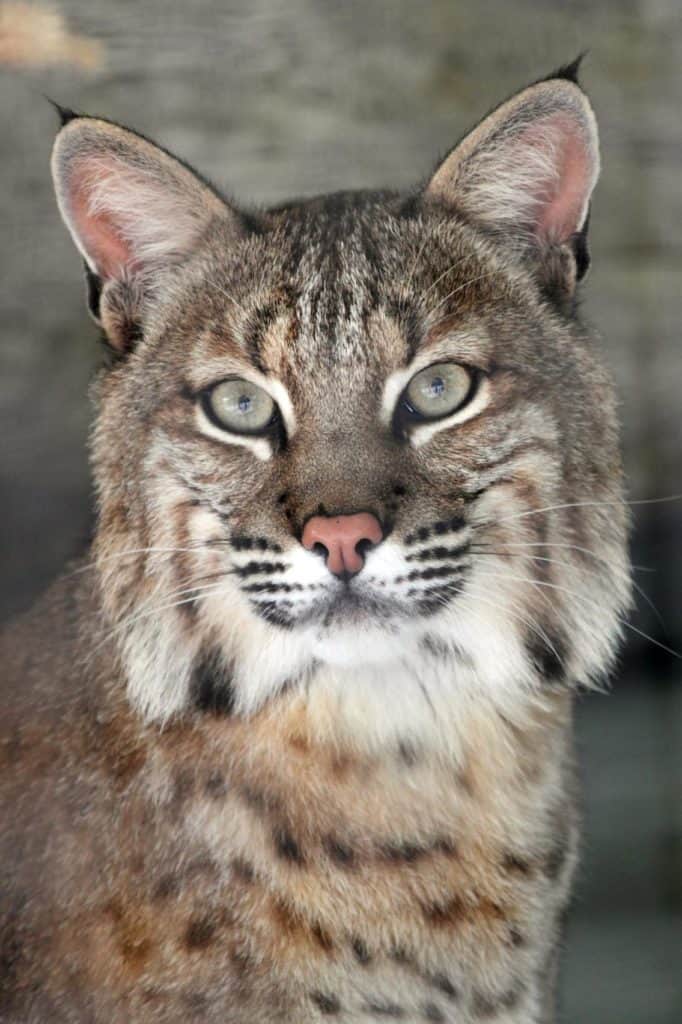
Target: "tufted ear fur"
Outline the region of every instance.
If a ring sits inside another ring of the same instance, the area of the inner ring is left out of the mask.
[[[590,198],[599,174],[598,132],[595,117],[589,101],[575,79],[573,66],[553,77],[529,86],[492,112],[446,156],[427,185],[426,195],[453,207],[471,221],[498,235],[533,265],[545,289],[569,298],[588,267],[586,235]]]
[[[122,352],[131,347],[141,330],[144,307],[164,271],[186,259],[215,219],[230,223],[236,234],[242,229],[239,217],[204,181],[178,160],[143,137],[114,124],[95,118],[70,116],[57,135],[52,154],[52,172],[59,209],[85,262],[90,309],[114,348]]]

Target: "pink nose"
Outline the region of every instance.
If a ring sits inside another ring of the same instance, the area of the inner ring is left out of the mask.
[[[365,512],[356,514],[330,517],[326,516],[315,516],[308,520],[303,530],[302,541],[303,546],[311,551],[318,544],[327,550],[326,565],[334,575],[355,574],[363,568],[364,556],[357,549],[360,542],[368,542],[373,545],[380,543],[383,538],[383,533],[380,523],[374,515]]]

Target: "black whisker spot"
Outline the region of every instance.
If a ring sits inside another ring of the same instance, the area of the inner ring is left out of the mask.
[[[242,590],[247,593],[288,593],[301,591],[305,588],[300,584],[278,583],[267,581],[263,582],[259,582],[243,586]]]
[[[241,578],[260,573],[265,574],[283,572],[286,570],[286,566],[280,562],[258,561],[252,560],[243,566],[235,568],[235,574]]]
[[[433,566],[425,569],[413,570],[406,577],[408,582],[412,582],[416,580],[427,580],[450,577],[459,574],[462,570],[462,566],[449,566]]]
[[[445,520],[441,520],[433,524],[433,530],[437,535],[442,535],[460,530],[467,524],[464,518],[460,513]]]
[[[441,545],[425,548],[406,556],[406,561],[418,561],[441,560],[445,559],[456,558],[467,552],[470,546],[468,540],[458,545],[451,547]]]

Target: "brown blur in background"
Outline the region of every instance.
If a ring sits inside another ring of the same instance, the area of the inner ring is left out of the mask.
[[[582,73],[602,127],[603,169],[591,216],[593,267],[583,291],[585,315],[598,326],[622,399],[623,443],[631,500],[646,501],[680,494],[682,266],[682,16],[679,0],[497,0],[144,0],[62,0],[58,6],[0,1],[0,350],[2,619],[22,610],[87,542],[92,522],[86,450],[88,379],[101,357],[96,330],[86,315],[80,263],[53,201],[47,163],[57,121],[42,92],[75,109],[120,121],[160,141],[240,199],[260,203],[337,188],[409,184],[420,178],[468,126],[509,93],[589,49]],[[682,1012],[682,664],[652,641],[681,650],[682,500],[633,505],[636,579],[658,611],[640,599],[611,695],[581,698],[577,725],[587,818],[584,853],[566,945],[561,1021],[573,1024],[681,1024]]]

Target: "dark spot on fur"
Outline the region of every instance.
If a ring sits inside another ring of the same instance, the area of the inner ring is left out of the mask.
[[[216,923],[205,917],[199,917],[191,920],[188,924],[184,936],[184,944],[187,949],[191,951],[197,951],[207,948],[213,941],[216,930]]]
[[[381,852],[384,857],[390,861],[398,863],[412,863],[425,853],[424,848],[417,844],[406,841],[401,841],[391,844],[386,844],[381,848]]]
[[[462,900],[458,897],[454,897],[445,903],[436,903],[424,906],[423,911],[426,918],[429,923],[436,926],[441,927],[458,924],[466,918],[466,908]]]
[[[249,785],[242,785],[239,790],[241,796],[246,804],[252,809],[261,813],[267,809],[268,803],[266,796],[259,790],[254,789]]]
[[[322,1013],[329,1015],[338,1014],[341,1009],[341,1005],[339,1001],[335,996],[319,992],[314,992],[310,994],[313,1001],[318,1007]]]
[[[433,526],[433,530],[437,535],[442,535],[460,530],[466,525],[464,517],[460,514],[453,516],[446,520],[437,521]]]
[[[355,853],[351,847],[336,838],[330,837],[325,842],[325,848],[329,857],[337,864],[345,868],[349,868],[353,866],[355,862]]]
[[[209,774],[205,783],[205,792],[211,799],[218,800],[223,799],[227,793],[227,784],[224,775],[220,772],[216,770]]]
[[[235,970],[238,975],[245,975],[254,969],[254,959],[247,953],[239,949],[233,949],[230,954],[230,960]]]
[[[524,936],[520,929],[515,926],[510,926],[508,933],[509,944],[515,948],[520,948],[526,945],[526,941]]]
[[[517,1006],[523,990],[521,986],[512,988],[498,996],[490,996],[479,993],[474,994],[472,1007],[475,1015],[484,1018],[496,1016],[505,1010],[510,1010]]]
[[[328,932],[322,928],[319,924],[316,924],[311,927],[311,935],[319,947],[323,950],[328,953],[332,952],[334,948],[334,944],[332,939]]]
[[[286,861],[300,865],[304,864],[304,857],[297,842],[288,830],[284,828],[280,828],[275,830],[273,837],[276,850],[279,856]]]
[[[461,592],[462,586],[461,581],[452,581],[438,586],[433,586],[419,591],[421,597],[417,602],[417,609],[420,614],[427,616],[433,615],[442,610],[452,598]]]
[[[250,603],[257,613],[264,619],[271,624],[283,629],[292,629],[292,617],[283,606],[284,602],[254,600]]]
[[[401,741],[398,745],[398,755],[400,759],[406,766],[411,767],[418,763],[419,757],[414,745],[408,741]]]
[[[231,868],[234,875],[245,883],[250,884],[254,881],[255,875],[253,867],[246,861],[236,856],[231,862]]]
[[[180,889],[180,884],[177,876],[171,873],[167,873],[160,878],[156,884],[152,892],[152,898],[155,900],[164,900],[177,895]]]
[[[422,1011],[425,1020],[434,1024],[445,1024],[447,1018],[441,1009],[435,1003],[428,1003],[423,1006]]]
[[[431,977],[432,984],[450,999],[455,1000],[459,998],[459,991],[449,978],[445,975],[440,973]]]
[[[546,857],[543,867],[544,872],[549,879],[553,881],[558,877],[565,863],[568,853],[568,843],[566,839],[562,839],[555,844]]]
[[[544,632],[548,637],[534,632],[525,638],[525,647],[527,655],[542,678],[552,685],[564,680],[564,664],[566,656],[565,645],[555,633],[551,633],[545,628]]]
[[[205,993],[197,991],[190,991],[182,994],[182,1002],[188,1011],[195,1013],[205,1014],[209,1008],[209,998]]]
[[[394,1019],[402,1019],[405,1015],[405,1011],[398,1004],[371,999],[365,1005],[365,1010],[378,1016],[387,1017]]]
[[[138,728],[127,711],[123,710],[110,717],[98,717],[95,721],[94,748],[103,762],[117,788],[124,787],[140,772],[146,762],[146,751],[138,732]]]
[[[194,794],[195,781],[195,777],[192,770],[183,767],[176,770],[173,776],[173,787],[172,791],[171,802],[175,809],[179,809]]]
[[[438,852],[448,857],[454,858],[459,856],[459,852],[457,844],[454,840],[447,837],[440,837],[434,842],[433,847],[434,851]]]
[[[362,939],[358,938],[354,938],[352,942],[352,948],[358,962],[364,965],[368,964],[372,958],[366,945]]]
[[[274,573],[283,572],[287,566],[280,562],[256,561],[254,560],[241,567],[235,569],[235,574],[242,578],[259,573]]]
[[[208,655],[200,662],[195,671],[193,686],[194,704],[198,711],[219,716],[230,716],[234,709],[234,693],[229,669],[225,666],[219,653],[215,652]]]
[[[506,872],[527,876],[531,873],[531,866],[528,860],[512,852],[508,852],[503,855],[502,866]]]
[[[114,897],[107,905],[105,909],[112,922],[116,940],[121,957],[126,967],[136,974],[142,970],[151,952],[152,944],[148,932],[146,919],[138,907]]]
[[[437,637],[428,634],[420,639],[419,644],[420,648],[431,656],[444,660],[449,659],[452,655],[452,649],[449,644]]]

